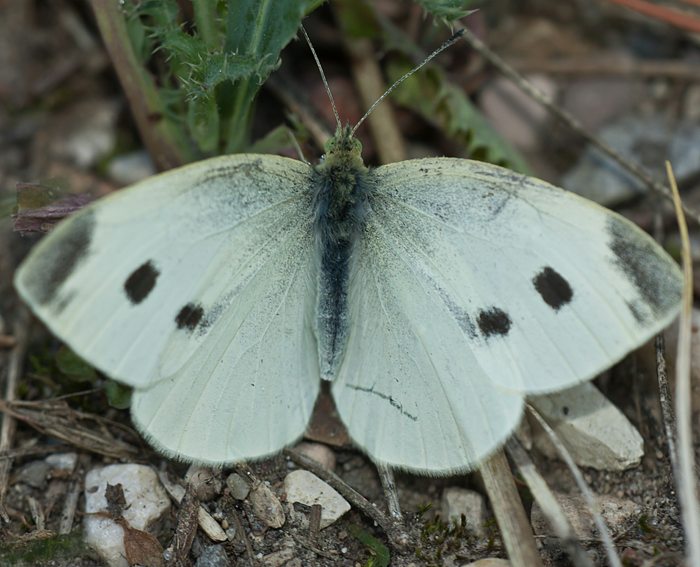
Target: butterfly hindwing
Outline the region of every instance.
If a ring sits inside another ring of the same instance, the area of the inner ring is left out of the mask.
[[[135,387],[132,411],[136,422],[152,442],[167,453],[205,462],[222,462],[275,452],[303,433],[318,390],[318,366],[311,321],[315,300],[315,269],[308,184],[310,168],[301,162],[278,157],[246,155],[212,159],[160,175],[102,200],[71,217],[38,245],[15,278],[18,289],[37,314],[81,356],[109,375]],[[274,416],[284,413],[287,427],[279,428]]]
[[[461,322],[454,312],[444,309],[444,298],[436,287],[419,272],[414,250],[400,243],[403,238],[400,221],[387,224],[384,215],[373,210],[354,255],[349,286],[350,330],[343,360],[332,388],[338,410],[352,438],[376,460],[406,470],[447,473],[470,469],[504,442],[520,420],[523,402],[522,394],[497,387],[482,370],[466,342]]]

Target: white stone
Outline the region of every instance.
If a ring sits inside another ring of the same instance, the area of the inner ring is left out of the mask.
[[[330,471],[335,470],[336,460],[335,454],[328,446],[318,443],[301,442],[295,448],[296,451],[319,463],[321,466]]]
[[[70,452],[68,453],[58,453],[47,456],[45,460],[52,470],[56,470],[69,473],[74,471],[77,464],[78,458],[78,453]]]
[[[441,509],[443,517],[445,521],[454,525],[460,525],[462,515],[464,515],[466,522],[465,527],[472,533],[480,537],[485,536],[484,525],[487,519],[487,513],[484,498],[478,492],[458,487],[448,487],[443,491],[441,503]]]
[[[287,546],[282,549],[264,556],[261,561],[265,567],[280,567],[285,566],[295,557],[295,549],[291,546]]]
[[[473,562],[463,565],[463,567],[510,567],[511,563],[508,560],[500,558],[484,558]]]
[[[684,107],[682,115],[684,119],[691,123],[696,123],[700,122],[700,85],[697,84],[691,85],[686,89]]]
[[[61,118],[61,123],[55,127],[60,128],[63,135],[52,143],[51,151],[58,157],[67,160],[84,169],[90,168],[105,156],[112,152],[116,143],[116,123],[121,106],[118,100],[88,99],[81,102],[72,109],[70,113]],[[72,123],[67,121],[73,119]]]
[[[604,128],[599,134],[599,138],[623,156],[636,162],[651,171],[663,171],[665,158],[673,164],[675,176],[679,179],[696,171],[700,158],[700,126],[689,122],[671,123],[662,116],[643,116],[632,114],[622,117]],[[615,161],[605,156],[590,144],[583,153],[577,164],[562,177],[561,186],[608,207],[612,207],[631,197],[645,194],[647,187]]]
[[[349,503],[333,488],[309,471],[303,470],[297,470],[290,473],[285,477],[284,484],[288,504],[297,502],[308,506],[321,505],[321,514],[320,529],[326,528],[336,521],[351,508]]]
[[[107,485],[121,484],[126,502],[122,515],[132,528],[147,531],[149,527],[160,519],[170,509],[170,501],[156,474],[150,467],[133,464],[118,464],[94,469],[88,472],[85,481],[85,508],[86,514],[83,524],[85,542],[94,548],[110,567],[129,567],[126,559],[123,539],[124,533],[122,528],[109,518],[93,515],[97,513],[107,513],[107,503],[105,492]]]
[[[603,520],[613,534],[623,533],[629,526],[630,522],[637,520],[641,512],[641,507],[632,501],[606,495],[597,497],[597,504]],[[585,500],[580,495],[572,496],[559,493],[555,493],[556,498],[569,521],[577,538],[586,540],[598,538],[597,531]],[[535,535],[552,535],[553,531],[539,505],[536,501],[531,509],[531,522]]]
[[[495,130],[518,148],[524,150],[533,150],[539,147],[539,139],[549,117],[547,110],[540,104],[524,93],[507,78],[499,78],[492,80],[480,97],[480,105]],[[556,83],[544,75],[531,75],[526,78],[550,99],[555,99],[558,89]]]
[[[107,173],[112,180],[120,185],[130,185],[153,175],[157,173],[155,165],[146,151],[141,150],[116,156],[111,160],[108,166]]]
[[[578,465],[591,467],[600,470],[620,471],[638,465],[643,455],[643,439],[637,430],[624,415],[591,383],[585,383],[554,394],[530,398],[530,402],[555,431],[558,436],[565,445]],[[557,457],[545,433],[539,432],[535,437],[535,446],[549,457]]]

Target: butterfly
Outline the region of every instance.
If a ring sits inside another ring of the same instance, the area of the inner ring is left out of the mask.
[[[473,469],[508,438],[521,419],[525,396],[559,390],[591,379],[670,324],[679,311],[682,283],[679,267],[651,237],[620,215],[545,182],[494,165],[456,158],[426,158],[369,168],[362,163],[361,146],[350,127],[338,127],[318,165],[272,155],[239,154],[208,159],[155,176],[95,202],[65,220],[35,247],[16,274],[15,285],[24,300],[54,333],[101,372],[133,388],[131,412],[134,423],[150,443],[170,457],[207,465],[271,456],[304,435],[322,380],[328,380],[340,417],[354,442],[376,462],[419,473],[446,474]]]

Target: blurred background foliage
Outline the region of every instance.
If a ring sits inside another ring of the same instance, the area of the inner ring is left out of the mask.
[[[308,137],[302,122],[293,117],[254,140],[253,132],[257,96],[270,75],[279,68],[286,47],[295,38],[304,19],[324,4],[322,0],[217,0],[193,0],[189,3],[172,0],[125,0],[121,10],[97,0],[93,0],[97,21],[128,99],[144,142],[161,170],[218,154],[254,151],[276,153],[289,144],[289,131],[300,142]],[[526,165],[517,152],[492,129],[464,92],[437,63],[431,63],[391,94],[395,102],[421,116],[457,147],[463,157],[472,157],[526,171]],[[376,9],[376,3],[339,0],[323,7],[335,20],[346,41],[371,40],[382,60],[387,85],[420,62],[433,49],[436,38],[445,39],[474,6],[474,1],[446,0],[418,0],[426,18],[433,21],[422,39],[426,46],[418,44]],[[465,43],[451,49],[467,50]],[[313,66],[313,57],[308,53],[308,64]]]

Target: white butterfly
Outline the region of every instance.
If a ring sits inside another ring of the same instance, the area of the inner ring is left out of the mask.
[[[108,375],[134,388],[132,416],[141,433],[157,448],[171,457],[202,463],[226,463],[271,455],[302,436],[323,378],[330,380],[338,410],[353,440],[376,461],[407,470],[439,474],[471,469],[506,440],[521,419],[524,396],[562,389],[594,377],[672,322],[679,309],[682,281],[677,265],[648,235],[619,215],[539,180],[484,163],[450,158],[419,159],[368,169],[362,164],[359,145],[348,128],[337,131],[320,166],[268,155],[232,155],[203,161],[154,177],[100,200],[64,221],[35,248],[16,276],[16,287],[38,316],[80,355]]]

